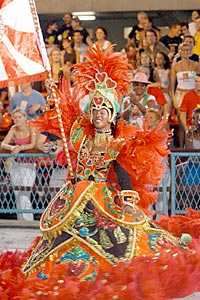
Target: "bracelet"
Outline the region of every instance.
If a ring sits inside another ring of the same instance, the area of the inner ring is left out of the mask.
[[[25,150],[25,146],[23,145],[21,145],[22,150]]]

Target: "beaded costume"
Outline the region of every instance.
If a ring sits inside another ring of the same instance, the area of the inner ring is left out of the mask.
[[[121,53],[113,52],[113,45],[102,53],[97,46],[89,49],[86,56],[87,60],[75,66],[76,83],[75,92],[76,101],[89,93],[89,101],[85,109],[86,116],[77,111],[78,103],[74,104],[69,93],[65,93],[66,98],[55,88],[59,102],[59,107],[62,113],[65,136],[69,139],[77,155],[76,169],[74,178],[69,178],[45,210],[40,221],[40,229],[43,236],[34,242],[35,244],[22,260],[24,274],[12,266],[20,280],[20,286],[14,283],[17,300],[34,299],[77,299],[91,300],[120,299],[144,299],[159,300],[186,295],[200,289],[200,256],[197,244],[188,245],[188,241],[175,237],[168,231],[163,229],[151,221],[145,213],[157,197],[152,187],[158,185],[165,167],[163,160],[169,153],[167,146],[168,133],[163,130],[163,124],[149,131],[147,121],[141,130],[121,120],[117,122],[115,134],[110,130],[104,131],[98,130],[93,126],[92,110],[107,109],[109,123],[116,123],[116,115],[119,110],[119,96],[125,92],[128,85],[126,57]],[[59,136],[58,120],[62,117],[55,118],[56,111],[53,107],[37,120],[30,121],[32,125],[43,131],[49,131]],[[130,176],[132,189],[124,190],[118,186],[112,170],[114,160],[118,162]],[[170,229],[175,233],[177,224],[180,238],[182,225],[187,218],[173,218],[168,223],[165,218],[163,222],[164,227]],[[197,236],[199,232],[198,219],[200,215],[191,213],[195,220],[190,224]],[[3,282],[9,286],[12,281],[7,272],[3,273]],[[11,260],[8,253],[2,258],[9,265]],[[90,147],[91,141],[95,146],[101,150],[92,151]],[[60,154],[59,160],[66,163]]]

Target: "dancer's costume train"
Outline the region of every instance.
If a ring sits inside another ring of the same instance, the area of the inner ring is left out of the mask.
[[[34,299],[45,299],[43,295],[53,295],[50,291],[55,292],[55,299],[102,299],[160,299],[167,299],[176,295],[181,296],[199,289],[199,256],[198,251],[191,248],[184,240],[175,237],[170,233],[151,222],[144,212],[155,199],[153,187],[157,185],[162,176],[164,168],[163,159],[168,155],[167,144],[168,133],[162,130],[162,124],[153,130],[148,131],[146,122],[142,131],[119,120],[114,137],[111,131],[105,132],[97,131],[92,124],[92,111],[104,108],[109,112],[109,123],[115,122],[117,113],[119,109],[119,93],[123,93],[128,85],[126,61],[123,54],[114,52],[112,46],[103,54],[96,46],[88,50],[86,61],[75,66],[77,80],[76,87],[76,98],[89,94],[89,101],[85,109],[87,116],[81,116],[70,127],[70,122],[75,117],[77,113],[68,101],[60,103],[66,136],[70,136],[70,141],[77,155],[77,162],[74,180],[68,180],[46,209],[41,218],[40,225],[42,236],[34,247],[30,256],[23,266],[23,271],[28,278],[26,284],[26,289],[30,289]],[[112,165],[115,160],[130,174],[133,190],[121,190],[113,184]],[[52,109],[34,123],[39,129],[48,130],[58,134],[57,121],[53,116],[56,110]],[[97,145],[104,145],[104,151],[89,153],[88,143],[92,138]],[[39,288],[33,289],[33,282],[37,282]],[[129,212],[124,208],[130,207]]]

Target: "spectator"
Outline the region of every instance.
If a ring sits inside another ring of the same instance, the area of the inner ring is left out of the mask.
[[[159,52],[163,52],[164,54],[169,56],[170,58],[172,55],[170,52],[170,51],[164,44],[157,40],[157,36],[155,30],[153,29],[147,29],[145,33],[146,42],[147,44],[145,48],[145,51],[149,53],[151,57],[153,63],[155,62],[155,58],[157,53]]]
[[[192,22],[189,23],[189,30],[191,35],[194,36],[195,32],[196,32],[196,28],[195,21],[196,17],[199,15],[198,11],[194,10],[193,12],[192,10],[191,17]]]
[[[129,67],[133,70],[137,68],[138,60],[139,59],[138,54],[138,49],[136,47],[135,43],[131,42],[133,43],[127,43],[122,51],[126,53],[129,64]]]
[[[154,66],[153,62],[149,53],[145,51],[140,50],[140,57],[139,66],[143,65],[148,66],[150,73],[149,79],[151,82],[155,82],[159,81],[158,73],[155,70],[153,66]]]
[[[70,37],[72,37],[73,36],[73,31],[77,30],[79,30],[81,33],[83,37],[83,43],[88,44],[86,45],[91,46],[93,43],[89,35],[88,31],[84,27],[81,22],[78,18],[73,18],[71,23],[73,30],[71,33],[70,31]]]
[[[193,90],[194,88],[194,81],[196,72],[200,72],[200,67],[198,62],[193,61],[189,59],[190,51],[188,44],[182,44],[178,47],[180,48],[180,52],[181,60],[173,65],[171,71],[171,84],[172,102],[174,107],[177,111],[178,117],[180,114],[180,109],[184,95],[189,91]],[[179,147],[183,148],[184,146],[184,130],[182,126],[182,124],[179,118]],[[175,91],[176,80],[177,82],[177,87]]]
[[[157,85],[157,81],[155,84],[149,81],[149,84],[147,88],[147,93],[154,96],[159,109],[160,109],[162,117],[168,121],[169,113],[168,105],[164,95],[160,87],[155,85]],[[137,71],[145,74],[147,78],[148,81],[150,77],[150,72],[149,67],[145,65],[142,65],[138,67]]]
[[[183,43],[188,44],[188,45],[190,49],[189,59],[195,61],[199,62],[199,56],[197,54],[193,53],[193,50],[195,43],[194,37],[191,35],[185,35],[183,38]],[[179,51],[175,56],[173,60],[173,63],[177,62],[181,60],[181,55],[180,57]]]
[[[161,115],[159,109],[151,108],[150,107],[148,111],[149,123],[149,129],[153,129],[153,128],[157,127],[158,123],[159,124],[161,120]]]
[[[199,108],[195,108],[192,113],[192,125],[189,127],[187,132],[186,133],[186,148],[193,149],[200,149],[200,106]],[[199,169],[199,164],[198,167]]]
[[[86,53],[87,48],[87,44],[83,43],[83,36],[81,31],[79,30],[75,30],[74,29],[73,34],[74,50],[79,52],[80,56],[80,62],[83,62],[84,60],[84,56]]]
[[[183,101],[180,108],[180,119],[182,124],[185,131],[186,133],[188,129],[192,124],[192,111],[199,106],[200,106],[200,73],[197,73],[195,76],[195,81],[194,85],[195,85],[194,89],[186,93],[183,99]]]
[[[16,108],[12,113],[12,117],[14,124],[10,129],[8,133],[1,144],[1,148],[7,150],[11,151],[11,153],[16,155],[22,151],[34,149],[36,142],[36,134],[35,130],[27,125],[27,116],[24,110],[20,108]],[[9,169],[10,175],[11,183],[19,188],[28,186],[29,187],[33,186],[36,176],[36,172],[34,164],[26,159],[22,161],[16,159],[12,161]],[[30,197],[30,191],[22,190],[14,190],[15,195],[16,205],[17,209],[26,209],[31,210],[32,208]],[[29,213],[19,213],[16,217],[20,220],[24,220],[33,221],[33,214]]]
[[[67,39],[63,39],[62,46],[63,46],[63,50],[61,50],[61,60],[63,65],[66,65],[70,67],[74,64],[80,62],[80,55],[79,51],[75,50],[74,47],[73,40],[69,38]]]
[[[56,154],[63,150],[63,143],[61,139],[55,135],[50,133],[45,132],[41,132],[38,136],[36,145],[37,149],[45,153],[54,154]],[[53,171],[50,179],[49,186],[52,187],[61,187],[64,183],[66,179],[67,175],[67,169],[63,167],[59,167],[55,162]]]
[[[140,38],[139,48],[145,49],[148,44],[146,37],[146,31],[153,29],[156,35],[156,39],[159,40],[160,38],[160,30],[157,28],[156,27],[152,28],[152,21],[147,17],[148,18],[144,18],[142,22],[143,30],[142,30],[139,32]]]
[[[63,19],[63,20],[65,24],[62,25],[58,30],[58,38],[59,42],[62,42],[62,40],[68,38],[71,34],[73,30],[72,25],[72,14],[70,13],[65,13]]]
[[[171,25],[170,26],[168,34],[162,37],[161,36],[160,42],[162,42],[170,51],[174,53],[174,56],[178,51],[178,47],[181,42],[182,44],[182,40],[180,36],[181,32],[181,27],[179,23],[174,23]]]
[[[187,91],[195,89],[194,88],[194,80],[196,72],[200,72],[200,67],[198,63],[189,59],[190,52],[190,48],[188,44],[182,43],[179,48],[179,52],[181,59],[180,61],[174,64],[173,65],[171,71],[171,80],[172,94],[172,98],[173,104],[176,109],[179,109],[181,105],[183,97]],[[176,93],[174,93],[175,89],[176,79],[178,84],[177,83]]]
[[[27,114],[27,118],[29,119],[33,119],[38,117],[42,112],[45,108],[46,101],[45,100],[43,96],[38,92],[32,89],[32,87],[31,83],[26,83],[21,85],[21,91],[16,93],[11,100],[9,105],[9,109],[10,113],[16,108],[22,108]]]
[[[168,56],[166,55],[162,52],[158,52],[156,55],[155,60],[155,69],[159,77],[160,84],[160,88],[161,88],[166,100],[167,100],[169,112],[170,115],[172,103],[171,104],[170,86],[171,88],[170,79],[170,64]]]
[[[111,44],[111,42],[106,39],[107,37],[107,30],[103,27],[99,27],[97,28],[96,28],[95,32],[96,42],[101,50],[101,51],[105,51]]]
[[[138,23],[134,26],[133,27],[130,33],[129,34],[128,39],[128,43],[133,42],[135,43],[138,48],[140,41],[140,34],[139,34],[143,29],[143,20],[148,17],[147,13],[142,11],[137,14],[137,19]]]
[[[58,41],[57,37],[58,33],[58,27],[56,21],[53,21],[49,22],[47,29],[44,33],[43,35],[44,37],[45,44],[47,49],[50,48],[52,48],[52,45],[54,45],[54,47],[58,47],[59,42]]]
[[[57,49],[52,50],[49,57],[51,68],[52,76],[56,84],[59,85],[59,79],[60,81],[59,74],[62,69],[63,65],[61,57],[61,53],[60,49],[57,48]]]
[[[190,35],[189,26],[190,25],[186,22],[182,22],[180,23],[181,29],[181,37],[183,41],[184,36],[186,35]]]
[[[196,30],[195,35],[194,33],[195,45],[193,49],[193,53],[198,54],[196,55],[200,56],[200,16],[197,16],[195,20]]]
[[[156,108],[156,100],[154,96],[150,95],[146,92],[147,86],[150,83],[147,79],[145,74],[138,71],[132,80],[133,84],[133,92],[130,93],[130,96],[125,98],[122,104],[121,113],[122,117],[127,120],[130,124],[135,124],[140,128],[142,127],[143,119],[146,113],[147,109],[148,108],[153,107],[151,108]]]

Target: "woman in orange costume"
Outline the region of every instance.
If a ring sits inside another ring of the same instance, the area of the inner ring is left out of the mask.
[[[118,96],[128,84],[126,62],[122,53],[114,53],[112,47],[102,54],[97,47],[88,50],[88,61],[76,66],[78,87],[77,94],[83,95],[85,91],[89,91],[89,102],[86,107],[87,117],[82,116],[71,127],[70,141],[78,155],[75,180],[67,181],[49,205],[41,217],[40,226],[42,236],[34,248],[29,258],[23,267],[24,273],[29,276],[24,285],[23,295],[20,299],[24,299],[28,292],[37,299],[46,299],[48,294],[50,299],[124,299],[129,296],[133,299],[167,299],[173,296],[180,296],[199,288],[199,280],[191,281],[195,278],[199,278],[199,255],[187,246],[188,241],[177,238],[151,222],[141,208],[147,208],[154,199],[151,188],[159,182],[163,167],[163,159],[168,153],[166,143],[168,134],[162,130],[163,124],[150,131],[145,124],[142,132],[130,125],[126,125],[123,121],[119,121],[114,133],[112,129],[119,109]],[[134,190],[119,190],[110,183],[108,174],[112,164],[116,159],[130,174]],[[90,75],[86,72],[90,65]],[[37,277],[47,280],[38,281]],[[182,285],[184,279],[184,289]]]

